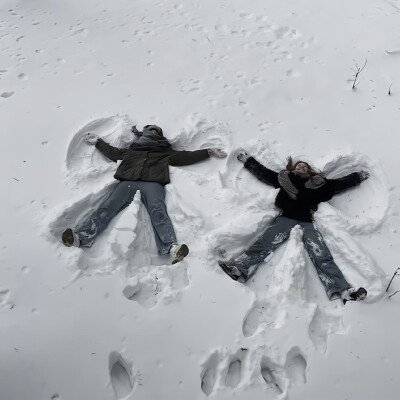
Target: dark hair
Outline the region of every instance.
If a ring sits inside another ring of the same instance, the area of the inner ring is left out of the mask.
[[[156,125],[150,124],[151,125],[147,125],[143,127],[149,129],[147,130],[155,131],[161,136],[163,136],[163,132],[162,128]]]
[[[291,171],[295,170],[296,166],[300,163],[306,164],[308,167],[308,173],[311,175],[320,175],[320,172],[311,167],[307,162],[300,160],[293,164],[293,161],[291,156],[290,155],[287,159],[287,161],[286,170]]]

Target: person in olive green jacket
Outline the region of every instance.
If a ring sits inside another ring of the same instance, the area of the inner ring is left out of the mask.
[[[211,156],[222,158],[227,155],[222,149],[212,148],[193,151],[179,151],[172,149],[170,143],[163,135],[162,129],[155,125],[146,125],[141,133],[135,127],[131,128],[137,138],[129,147],[120,149],[110,145],[96,135],[88,133],[85,142],[90,145],[94,145],[107,158],[115,162],[122,160],[114,176],[118,182],[110,187],[110,191],[98,207],[79,221],[72,227],[67,228],[62,235],[62,241],[67,246],[90,247],[96,238],[108,225],[112,218],[131,203],[137,190],[141,191],[141,198],[149,213],[155,236],[156,244],[160,254],[169,254],[173,264],[182,260],[189,252],[188,246],[184,244],[178,244],[175,232],[171,221],[168,215],[165,200],[165,185],[170,182],[169,165],[176,166],[183,166],[193,164],[205,160]]]

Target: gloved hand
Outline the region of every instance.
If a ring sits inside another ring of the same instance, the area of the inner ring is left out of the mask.
[[[84,140],[87,144],[91,145],[95,145],[96,144],[98,139],[99,139],[99,136],[95,134],[88,132],[85,137]]]
[[[361,182],[369,178],[370,177],[370,173],[367,171],[362,170],[362,171],[358,173],[360,178]]]
[[[217,158],[223,158],[227,157],[227,154],[223,149],[219,148],[209,148],[208,150],[208,154]]]
[[[243,151],[242,151],[237,155],[237,159],[241,162],[245,163],[250,156],[247,152]]]

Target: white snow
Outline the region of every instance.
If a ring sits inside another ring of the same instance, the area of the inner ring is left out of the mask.
[[[400,120],[400,0],[379,0],[342,2],[314,0],[225,1],[97,0],[32,1],[2,0],[0,6],[0,112],[2,147],[1,165],[0,298],[0,400],[89,400],[227,399],[394,400],[398,398],[400,295],[387,296],[400,289],[400,277],[395,277],[388,293],[384,290],[398,265],[400,180],[398,127]],[[148,215],[137,194],[132,204],[115,219],[90,249],[64,248],[59,233],[94,206],[113,179],[116,165],[82,140],[88,131],[98,134],[114,145],[123,146],[132,140],[131,125],[141,126],[158,123],[177,149],[223,147],[230,155],[224,160],[213,159],[191,166],[171,169],[171,184],[167,186],[167,205],[179,239],[190,246],[190,255],[182,262],[171,267],[167,257],[158,256]],[[362,169],[370,171],[371,179],[321,205],[314,219],[342,271],[353,285],[367,287],[368,296],[364,303],[329,301],[302,244],[302,232],[299,226],[245,286],[233,281],[218,268],[216,260],[239,254],[262,232],[278,212],[273,206],[276,190],[257,181],[235,157],[243,149],[273,170],[283,169],[287,156],[306,160],[333,178]],[[367,62],[353,91],[353,69]]]

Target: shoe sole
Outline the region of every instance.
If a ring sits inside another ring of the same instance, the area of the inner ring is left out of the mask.
[[[183,260],[189,253],[189,249],[187,245],[186,244],[182,244],[176,255],[177,258],[173,261],[172,260],[172,264],[175,264]]]

